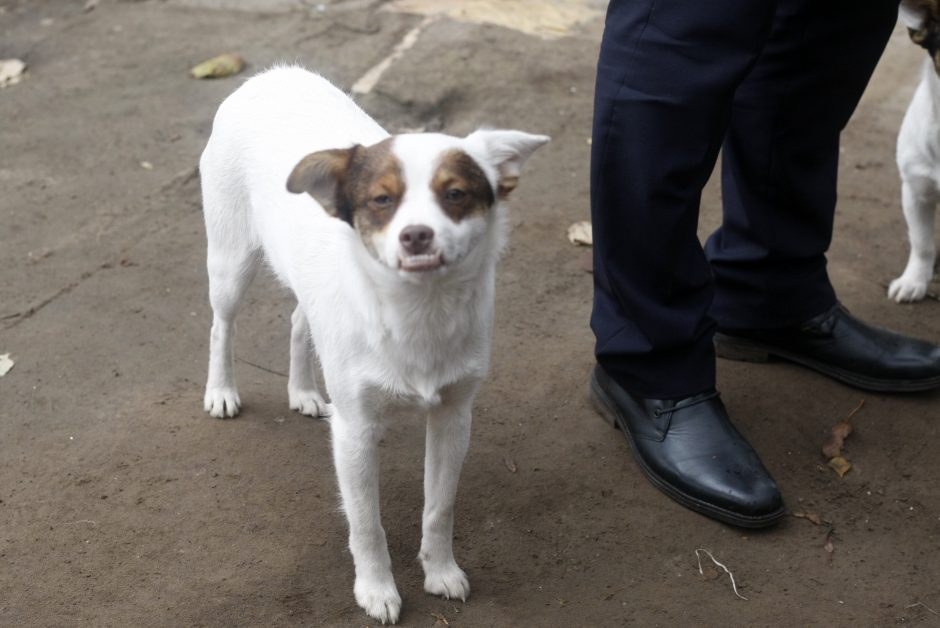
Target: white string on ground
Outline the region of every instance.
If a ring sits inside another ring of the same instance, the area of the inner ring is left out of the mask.
[[[915,607],[920,606],[924,608],[935,615],[940,615],[940,613],[939,613],[930,607],[925,604],[921,602],[919,602],[906,606],[906,608],[911,608]]]
[[[713,562],[716,565],[729,575],[735,595],[744,600],[749,600],[739,593],[737,589],[735,579],[731,571],[723,564],[716,560],[712,554],[706,549],[700,548],[695,550],[695,553],[698,560],[698,566],[700,575],[704,575],[701,562],[701,557],[700,552],[704,552]]]

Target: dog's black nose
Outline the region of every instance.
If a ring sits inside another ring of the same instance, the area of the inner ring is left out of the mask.
[[[399,239],[405,251],[410,255],[419,255],[427,252],[430,248],[434,237],[434,233],[433,229],[425,225],[410,225],[404,228],[399,235]]]

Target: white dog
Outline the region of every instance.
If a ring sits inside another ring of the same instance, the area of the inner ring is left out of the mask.
[[[940,199],[940,75],[940,28],[938,7],[936,0],[903,0],[898,11],[903,24],[909,28],[912,39],[927,49],[930,55],[924,62],[921,79],[903,120],[897,143],[897,161],[902,183],[902,208],[907,223],[911,249],[907,265],[902,275],[890,283],[888,297],[898,302],[921,300],[926,295],[928,284],[933,277],[936,254],[934,231],[936,202]]]
[[[495,266],[506,237],[505,200],[517,183],[523,162],[550,138],[516,131],[481,130],[462,138],[430,133],[391,136],[327,80],[297,67],[281,67],[252,78],[222,103],[200,163],[208,244],[209,291],[213,314],[205,408],[214,417],[234,416],[241,407],[234,376],[233,321],[247,287],[263,258],[298,300],[292,319],[288,390],[290,407],[310,416],[330,415],[333,453],[355,567],[355,598],[366,613],[383,622],[397,622],[401,603],[391,571],[385,534],[380,519],[377,447],[386,419],[404,409],[426,417],[425,503],[420,554],[427,592],[465,600],[469,592],[468,578],[453,559],[453,511],[459,474],[468,444],[473,398],[488,368],[493,321]],[[332,405],[327,405],[315,382],[315,361],[318,357]]]

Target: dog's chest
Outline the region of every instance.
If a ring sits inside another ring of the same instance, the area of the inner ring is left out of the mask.
[[[454,300],[442,300],[413,308],[395,308],[383,312],[383,332],[379,341],[380,349],[374,356],[381,356],[383,388],[403,397],[411,397],[416,403],[434,405],[439,401],[439,393],[442,388],[468,377],[482,377],[488,365],[489,322],[485,314],[474,304],[461,304]]]
[[[372,394],[409,405],[429,406],[438,405],[442,389],[457,382],[483,378],[488,368],[493,309],[492,289],[483,278],[472,289],[456,290],[454,286],[441,285],[432,290],[415,286],[395,287],[348,283],[343,293],[349,298],[336,301],[314,299],[310,304],[314,316],[312,322],[315,343],[329,384],[349,390],[370,390]]]

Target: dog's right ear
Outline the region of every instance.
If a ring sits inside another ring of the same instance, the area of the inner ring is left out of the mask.
[[[340,185],[356,151],[360,147],[357,145],[347,149],[330,149],[312,153],[303,158],[294,168],[287,181],[287,188],[289,192],[297,194],[305,192],[309,194],[331,215],[352,224],[349,205],[342,197]]]

